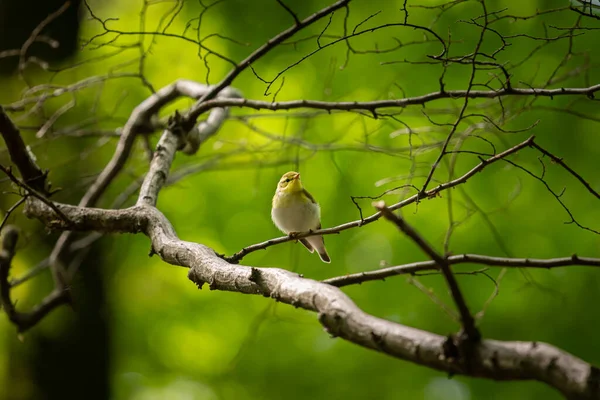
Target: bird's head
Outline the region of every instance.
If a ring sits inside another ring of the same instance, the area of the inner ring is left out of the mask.
[[[303,187],[300,178],[300,174],[293,171],[291,171],[284,174],[279,181],[277,191],[284,193],[290,193],[302,191]]]

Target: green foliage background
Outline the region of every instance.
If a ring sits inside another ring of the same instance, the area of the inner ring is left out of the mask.
[[[453,377],[330,338],[317,322],[316,315],[262,298],[198,289],[186,279],[187,271],[148,257],[149,241],[143,236],[114,235],[95,245],[107,303],[95,311],[108,325],[109,391],[114,399],[281,399],[335,398],[420,399],[559,399],[555,391],[537,382],[494,382],[471,378]],[[334,226],[360,217],[349,196],[373,196],[407,182],[401,178],[413,174],[412,184],[421,185],[439,150],[448,128],[435,126],[416,106],[396,117],[414,129],[430,127],[430,133],[392,135],[405,126],[395,121],[348,113],[321,114],[308,118],[261,117],[248,120],[258,128],[280,137],[276,140],[253,131],[239,120],[231,120],[194,156],[177,155],[174,171],[201,164],[200,171],[164,189],[157,205],[171,221],[182,239],[206,244],[220,253],[231,254],[245,246],[280,235],[270,220],[270,201],[279,175],[298,168],[306,187],[321,202],[323,227]],[[544,185],[507,163],[496,163],[457,189],[403,210],[403,215],[440,250],[448,227],[448,199],[452,201],[457,226],[450,243],[451,252],[521,257],[600,256],[598,235],[576,227]],[[499,283],[499,292],[478,324],[486,338],[548,342],[599,366],[600,274],[591,267],[569,267],[550,270],[508,270]],[[345,43],[329,47],[285,73],[285,83],[276,100],[313,99],[332,101],[361,101],[422,95],[439,89],[440,65],[383,62],[404,60],[425,61],[442,47],[434,41],[383,54],[350,54],[347,64]],[[597,102],[558,96],[552,99],[503,98],[504,107],[514,117],[503,128],[518,131],[540,120],[530,131],[504,134],[490,127],[479,132],[502,150],[535,134],[538,143],[563,159],[599,190],[597,122],[547,108],[574,106],[580,113],[599,118]],[[333,263],[325,265],[298,245],[288,243],[246,256],[245,265],[276,266],[319,279],[426,259],[416,246],[383,221],[325,238]],[[19,340],[5,316],[0,317],[0,388],[0,398],[43,398],[31,361],[39,342],[68,336],[77,318],[77,301],[86,301],[79,278],[74,279],[75,311],[64,306]],[[34,130],[22,132],[56,187],[64,187],[55,200],[74,203],[113,153],[117,139],[52,137],[37,141]],[[290,16],[273,1],[230,0],[213,7],[202,19],[201,34],[218,33],[250,45],[246,47],[214,36],[205,43],[237,61],[292,23]],[[343,289],[362,309],[379,317],[442,334],[457,332],[458,324],[403,276]],[[58,121],[57,127],[73,125],[95,113],[94,129],[121,127],[133,108],[150,94],[137,78],[116,78],[80,91],[75,108]],[[207,70],[195,44],[168,37],[158,37],[146,59],[144,74],[156,89],[182,78],[205,82]],[[530,55],[540,42],[517,36],[498,57],[498,62],[525,63],[511,71],[514,86],[542,86],[563,60],[570,42],[558,39]],[[451,56],[472,52],[481,28],[465,22],[482,14],[479,2],[465,2],[444,12],[432,28],[445,39],[452,32]],[[562,199],[582,225],[600,230],[598,201],[563,170],[546,160],[546,180],[557,193],[567,187]],[[54,74],[34,68],[26,74],[33,82],[63,85],[95,75],[138,71],[135,47],[113,57]],[[573,73],[551,87],[585,86],[598,82],[596,33],[574,38],[573,54],[556,75],[560,76],[588,64],[587,72]],[[16,277],[50,253],[56,233],[46,233],[37,222],[11,217],[26,233],[12,271]],[[507,19],[493,26],[505,35],[543,35],[543,25],[572,26],[579,16],[568,10],[538,18],[515,21]],[[403,21],[402,1],[351,2],[350,27],[382,9],[364,27]],[[316,47],[314,39],[279,47],[254,65],[258,74],[266,80]],[[118,17],[109,27],[138,32],[141,2],[91,2],[99,18]],[[423,39],[423,31],[393,26],[351,40],[356,49],[390,48],[397,44],[392,36],[405,43]],[[496,286],[483,275],[461,275],[459,281],[474,313],[481,310]],[[569,6],[567,1],[507,1],[487,1],[488,12],[507,8],[506,15],[532,15],[539,9]],[[102,199],[103,207],[145,171],[147,163],[140,143],[128,167]],[[32,307],[52,286],[47,273],[13,291],[20,310]],[[452,123],[464,100],[442,100],[427,104],[425,111],[437,124]],[[248,98],[270,100],[273,94],[264,97],[265,85],[247,70],[232,84]],[[446,73],[446,89],[466,89],[472,67],[454,65]],[[167,32],[181,33],[189,20],[198,16],[200,5],[188,1]],[[15,77],[2,80],[1,104],[18,100],[25,83]],[[154,30],[173,3],[159,3],[148,8],[145,30]],[[65,65],[116,51],[110,46],[91,49],[114,36],[97,40]],[[538,174],[541,170],[538,152],[527,148],[512,159]],[[452,305],[440,276],[418,278],[446,304]],[[287,1],[302,18],[328,4],[322,1]],[[439,10],[409,8],[411,23],[429,25]],[[217,83],[231,67],[210,55],[209,83]],[[498,117],[498,102],[472,101],[472,111]],[[479,162],[475,155],[460,155],[454,176],[461,175]],[[344,11],[336,12],[326,33],[341,35]],[[469,137],[463,149],[490,152],[489,143]],[[488,31],[481,51],[491,52],[501,44],[498,36]],[[86,20],[81,37],[88,38],[102,31],[98,23]],[[328,22],[326,18],[297,37],[317,36]],[[66,96],[47,102],[48,114],[70,100]],[[181,100],[161,112],[162,117],[193,103]],[[440,182],[448,179],[447,165],[442,165],[434,177]],[[114,43],[135,43],[140,36],[127,34]],[[2,208],[7,209],[17,198],[3,193]],[[389,204],[401,199],[400,191],[383,197]],[[459,132],[482,118],[474,116],[460,125]],[[362,212],[371,213],[370,200],[361,200]],[[37,124],[36,116],[19,122],[22,126]],[[95,358],[77,368],[94,370]],[[477,265],[462,265],[455,270],[477,270]],[[232,110],[233,115],[257,114],[247,110]],[[478,73],[480,82],[497,70]],[[60,356],[48,368],[62,368]],[[7,164],[7,153],[0,149],[1,163]],[[491,269],[488,274],[497,279],[501,269]],[[500,235],[508,255],[493,233]],[[551,37],[565,32],[549,29]],[[145,35],[146,49],[153,38]],[[415,145],[411,159],[409,140]],[[489,86],[501,87],[496,79]]]

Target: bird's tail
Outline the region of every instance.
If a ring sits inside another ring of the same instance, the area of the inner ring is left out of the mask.
[[[319,256],[322,261],[326,263],[330,263],[331,261],[331,260],[325,248],[321,249],[323,250],[318,251]]]
[[[308,239],[300,239],[300,242],[307,248],[310,253],[312,253],[314,252],[314,248],[313,247],[307,240]]]
[[[319,236],[312,236],[307,238],[306,237],[306,241],[310,243],[310,244],[317,252],[318,253],[321,260],[326,263],[330,263],[331,261],[324,244],[324,240],[323,237]]]

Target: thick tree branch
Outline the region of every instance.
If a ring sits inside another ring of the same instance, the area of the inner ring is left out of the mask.
[[[141,133],[150,133],[154,129],[151,119],[162,107],[181,96],[198,98],[211,89],[211,87],[186,80],[179,80],[162,89],[144,101],[134,110],[122,131],[121,136],[113,157],[80,201],[78,206],[85,207],[93,206],[103,194],[108,186],[123,168],[130,154],[136,136]],[[15,314],[14,321],[22,331],[33,325],[45,314],[66,301],[69,277],[61,259],[73,238],[73,231],[62,232],[49,258],[49,262],[56,288],[29,314]],[[186,143],[185,152],[192,153],[197,151],[200,143],[218,130],[228,116],[227,109],[217,108],[211,111],[207,119],[182,132],[176,143]],[[4,136],[14,141],[7,141],[7,147],[14,160],[15,156],[21,163],[28,161],[35,166],[27,151],[18,131],[2,110],[0,114],[0,127]],[[2,169],[16,184],[27,190],[28,194],[47,204],[55,213],[59,218],[67,225],[71,225],[66,216],[51,202],[26,183],[21,182],[14,177],[10,170]],[[227,88],[219,93],[219,97],[241,97],[240,93],[233,88]],[[170,137],[164,134],[164,138]],[[26,177],[28,172],[22,175]],[[24,156],[28,159],[22,160]]]
[[[216,255],[212,249],[203,245],[179,240],[172,226],[162,213],[152,206],[164,180],[156,175],[166,176],[178,145],[177,136],[167,129],[161,140],[165,148],[162,156],[154,159],[145,180],[138,205],[124,210],[107,210],[56,204],[72,223],[72,228],[79,230],[94,230],[109,233],[117,232],[144,233],[151,239],[153,252],[161,257],[165,262],[190,268],[188,277],[200,287],[207,283],[211,289],[262,295],[287,304],[317,312],[320,321],[330,334],[390,355],[443,371],[500,380],[517,379],[533,379],[545,382],[570,397],[593,398],[599,396],[598,369],[575,357],[544,343],[510,342],[483,340],[471,346],[467,357],[462,346],[452,337],[444,337],[384,320],[364,313],[342,292],[331,285],[304,278],[292,272],[275,268],[260,268],[231,264]],[[64,221],[57,219],[49,207],[36,199],[30,199],[25,207],[27,216],[39,219],[50,228],[66,229]]]
[[[442,371],[498,380],[518,380],[531,379],[544,382],[571,398],[594,399],[600,395],[600,373],[598,369],[581,360],[550,345],[537,342],[506,342],[491,340],[482,340],[474,345],[468,370],[454,338],[448,338],[374,317],[363,312],[342,292],[331,285],[303,278],[292,272],[275,268],[256,268],[228,263],[217,256],[213,250],[203,245],[180,240],[168,220],[155,207],[140,205],[122,210],[107,210],[56,204],[72,221],[75,229],[83,231],[95,230],[107,233],[126,232],[134,233],[143,232],[149,236],[154,250],[165,262],[190,268],[189,278],[201,287],[206,283],[212,289],[259,295],[270,297],[277,301],[320,313],[318,318],[331,335],[341,337],[359,345],[393,356]],[[31,198],[26,207],[27,216],[39,219],[50,228],[61,229],[67,228],[63,221],[54,217],[52,210],[42,202]]]
[[[474,254],[462,254],[450,256],[446,259],[448,263],[452,265],[465,263],[504,267],[531,268],[548,269],[569,266],[589,266],[600,267],[600,258],[581,257],[574,255],[568,257],[545,259],[523,258],[496,257]],[[371,271],[363,272],[325,279],[321,282],[340,287],[376,280],[382,280],[386,278],[398,275],[413,274],[420,271],[437,270],[437,263],[433,260],[417,262],[389,267]]]
[[[170,119],[168,128],[161,137],[155,151],[147,174],[142,184],[138,198],[137,205],[145,205],[156,206],[158,193],[166,182],[176,151],[182,147],[182,143],[186,143],[183,152],[195,153],[203,142],[217,132],[228,116],[228,110],[225,108],[219,108],[212,111],[207,120],[200,123],[190,132],[188,129],[181,116],[177,113]],[[235,89],[227,88],[220,92],[219,96],[237,97],[241,96]]]
[[[295,25],[271,39],[240,63],[215,87],[207,87],[191,82],[180,81],[162,90],[138,106],[125,126],[114,156],[77,206],[52,203],[42,196],[26,196],[26,215],[40,219],[48,228],[82,231],[144,233],[151,240],[152,252],[168,263],[189,268],[189,279],[201,287],[207,282],[211,289],[261,295],[288,304],[318,313],[320,321],[330,334],[389,355],[442,371],[499,380],[532,379],[545,382],[571,398],[600,398],[600,371],[586,362],[547,344],[532,342],[503,342],[481,339],[451,269],[451,264],[477,262],[482,264],[549,268],[561,265],[600,265],[599,259],[573,257],[549,260],[505,259],[475,255],[443,257],[403,220],[391,212],[465,182],[490,164],[507,157],[528,146],[533,147],[550,157],[583,183],[596,197],[600,197],[584,180],[559,159],[536,145],[531,138],[497,155],[480,157],[481,162],[463,176],[412,196],[388,208],[382,204],[379,212],[368,217],[332,228],[299,234],[296,238],[283,237],[244,248],[229,259],[223,259],[207,246],[180,240],[171,224],[156,207],[160,190],[164,186],[177,150],[193,154],[208,137],[218,130],[228,115],[228,106],[275,110],[313,108],[325,110],[368,111],[376,118],[381,115],[380,109],[405,107],[415,104],[422,105],[438,99],[465,99],[462,111],[444,145],[443,153],[467,108],[468,99],[500,99],[506,96],[552,97],[562,95],[594,97],[600,85],[583,88],[512,88],[506,68],[500,64],[486,63],[503,71],[506,78],[502,89],[493,90],[489,84],[479,85],[490,90],[473,90],[475,73],[483,64],[474,60],[482,54],[493,59],[499,49],[490,56],[479,52],[487,26],[487,11],[483,2],[486,21],[474,52],[461,58],[465,63],[472,59],[473,70],[467,90],[444,91],[445,66],[440,81],[440,91],[410,98],[368,102],[342,102],[298,101],[272,103],[241,99],[238,93],[226,94],[229,86],[237,76],[274,48],[304,28],[348,4],[349,0],[341,0],[302,20],[282,2],[277,2],[294,17]],[[383,216],[391,220],[423,249],[433,260],[317,282],[282,269],[236,265],[246,254],[276,244],[312,235],[330,234],[374,222]],[[384,320],[365,313],[336,287],[424,269],[441,269],[460,312],[464,330],[471,340],[468,347],[461,336],[444,337]],[[137,134],[151,132],[154,128],[150,120],[164,104],[181,94],[200,99],[181,119],[177,113],[163,134],[154,153],[135,206],[124,210],[92,209],[128,160]],[[10,319],[23,331],[68,299],[64,283],[57,280],[56,289],[34,310],[27,314],[17,312],[10,298],[9,269],[16,242],[16,234],[11,229],[0,257],[0,299]],[[50,257],[53,267],[70,246],[73,236],[64,232]],[[196,125],[196,119],[209,110],[210,114],[206,121]],[[217,97],[239,97],[233,100]]]
[[[452,297],[458,309],[464,331],[470,341],[474,342],[478,341],[482,336],[475,325],[475,321],[467,306],[466,301],[451,270],[450,265],[447,260],[438,253],[415,229],[402,218],[394,214],[390,209],[386,207],[384,202],[380,201],[373,205],[383,214],[384,218],[395,224],[399,229],[413,240],[436,264],[444,277],[449,288]]]
[[[78,205],[84,207],[95,205],[97,201],[112,181],[123,168],[130,154],[136,135],[142,133],[150,133],[154,129],[150,119],[163,107],[181,96],[185,96],[193,98],[198,98],[210,90],[209,86],[203,85],[193,81],[185,80],[179,80],[161,89],[138,105],[133,111],[123,129],[121,135],[118,145],[113,156],[96,180],[88,190]]]
[[[154,129],[152,119],[159,111],[163,107],[178,98],[184,96],[197,99],[212,89],[210,86],[200,84],[193,81],[181,79],[161,89],[138,105],[133,111],[123,129],[116,149],[111,159],[95,181],[87,191],[79,203],[80,207],[89,207],[94,206],[110,184],[123,168],[130,155],[137,134],[151,133]],[[204,139],[217,131],[225,120],[228,115],[227,109],[221,108],[215,108],[209,115],[208,119],[199,123],[194,127],[190,127],[185,132],[186,147],[183,151],[190,153],[197,151],[199,145]],[[54,279],[57,286],[65,286],[65,272],[60,259],[69,246],[74,234],[70,232],[64,232],[59,238],[50,256],[50,263]],[[240,93],[233,88],[227,88],[219,95],[233,97],[241,97]]]
[[[0,133],[4,140],[12,162],[18,169],[24,182],[42,193],[47,194],[46,187],[46,175],[37,165],[27,148],[22,138],[18,129],[0,105]]]
[[[182,132],[178,135],[171,133],[178,128],[172,120],[168,130],[163,133],[154,153],[152,161],[148,172],[142,184],[138,198],[137,205],[143,205],[156,206],[158,198],[158,194],[160,190],[166,182],[175,153],[181,142],[182,138]]]

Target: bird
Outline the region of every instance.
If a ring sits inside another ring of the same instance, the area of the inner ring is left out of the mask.
[[[321,229],[320,214],[320,207],[314,198],[303,186],[298,172],[291,171],[284,174],[279,181],[277,187],[272,203],[271,217],[276,227],[289,236],[293,237],[299,233]],[[312,253],[316,250],[321,260],[326,263],[330,263],[331,261],[324,244],[324,240],[322,236],[311,236],[298,240]]]

